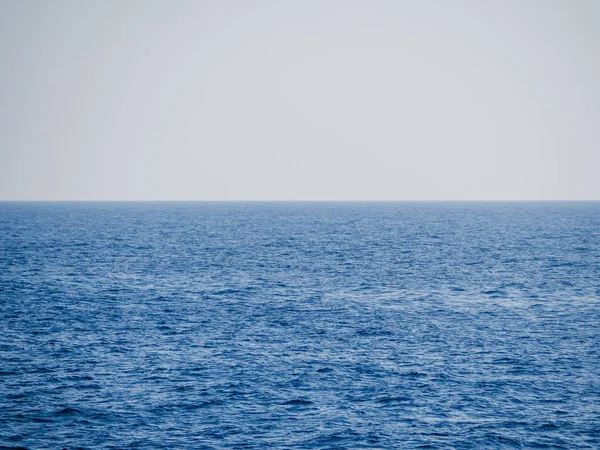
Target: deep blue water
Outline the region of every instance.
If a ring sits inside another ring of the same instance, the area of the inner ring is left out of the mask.
[[[0,203],[0,446],[33,448],[458,448],[600,448],[600,203]]]

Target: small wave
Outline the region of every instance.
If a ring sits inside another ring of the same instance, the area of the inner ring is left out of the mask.
[[[8,399],[20,399],[27,398],[27,395],[23,393],[17,393],[13,394],[7,394],[6,397]]]
[[[409,371],[401,374],[402,376],[414,378],[421,378],[426,377],[429,375],[427,373],[418,371]]]
[[[406,396],[385,396],[387,397],[382,397],[376,400],[377,403],[383,404],[404,403],[410,402],[408,403],[410,403],[414,400],[410,397]]]
[[[255,289],[251,287],[246,287],[248,288],[236,289],[228,288],[220,290],[217,291],[212,294],[214,295],[222,295],[243,294],[247,294],[253,291]]]
[[[51,423],[54,421],[52,420],[38,417],[34,417],[30,420],[34,423]]]
[[[496,433],[487,433],[484,438],[487,444],[493,443],[503,445],[508,445],[518,447],[523,447],[523,443],[520,439],[511,437]]]
[[[282,405],[299,406],[306,406],[311,405],[314,403],[313,402],[308,400],[302,399],[292,399],[282,403]]]
[[[480,292],[483,294],[492,296],[496,298],[501,297],[506,297],[507,295],[508,294],[504,291],[500,290],[487,290]]]
[[[209,408],[215,406],[219,406],[223,404],[223,402],[216,400],[210,400],[208,401],[192,404],[181,405],[182,408],[190,410],[196,409],[200,409]]]
[[[458,287],[451,287],[450,290],[454,292],[464,292],[465,290],[464,288]]]
[[[74,408],[68,407],[62,409],[55,414],[60,415],[70,415],[81,414],[83,413],[79,410]]]
[[[540,426],[539,428],[543,430],[551,430],[560,428],[557,424],[553,423],[545,423],[541,425]]]

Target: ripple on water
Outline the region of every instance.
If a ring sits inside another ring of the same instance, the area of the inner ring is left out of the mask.
[[[481,203],[297,204],[37,204],[0,203],[0,445],[4,448],[438,448],[600,448],[600,278],[600,203],[546,204]]]

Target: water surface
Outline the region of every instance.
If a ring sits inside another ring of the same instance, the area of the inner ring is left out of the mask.
[[[340,448],[600,448],[600,203],[551,203],[0,203],[0,446],[28,448]]]

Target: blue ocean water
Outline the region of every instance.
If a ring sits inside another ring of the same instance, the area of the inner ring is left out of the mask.
[[[600,202],[551,203],[0,203],[0,447],[5,448],[227,448],[349,449],[354,448],[600,448]]]

